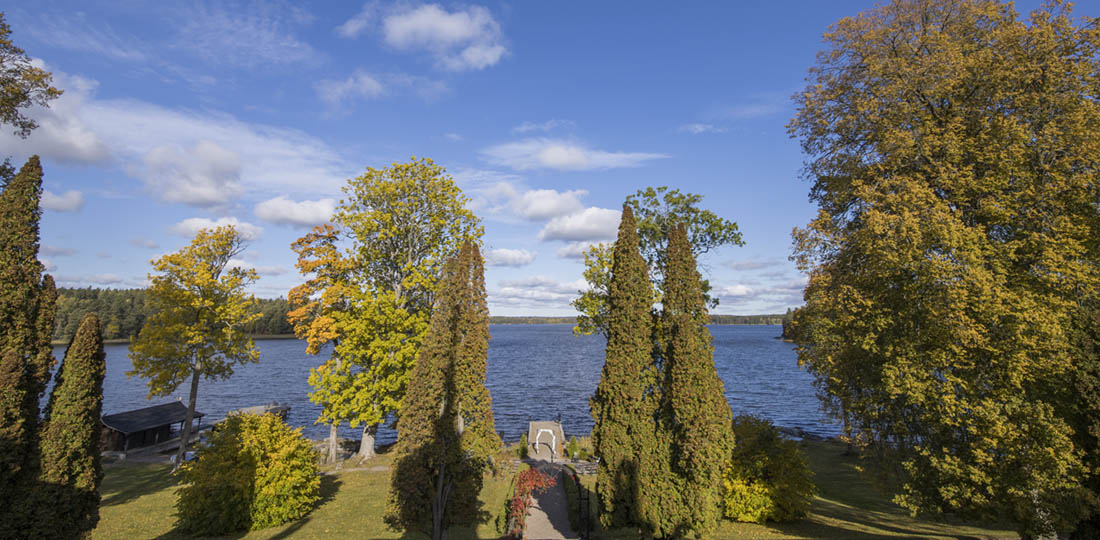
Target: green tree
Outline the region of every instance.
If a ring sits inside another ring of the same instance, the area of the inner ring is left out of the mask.
[[[0,434],[4,448],[0,460],[0,500],[11,501],[26,500],[20,495],[30,492],[37,480],[38,452],[39,400],[48,382],[53,359],[48,337],[39,334],[50,327],[55,298],[52,278],[42,276],[43,267],[38,260],[40,204],[42,170],[38,157],[34,156],[5,184],[0,196],[0,238],[6,243],[0,253],[0,362],[0,377]],[[36,529],[23,513],[24,505],[0,504],[0,536],[17,536]]]
[[[49,525],[41,528],[42,537],[65,539],[84,537],[94,529],[99,517],[98,509],[100,500],[98,488],[103,475],[100,460],[100,418],[102,410],[105,355],[99,318],[90,312],[83,318],[76,334],[67,349],[45,411],[41,436],[41,469],[36,497],[32,497],[40,515],[35,521]]]
[[[807,88],[796,96],[798,111],[789,128],[809,157],[806,169],[820,213],[807,227],[794,232],[799,266],[810,273],[805,305],[793,317],[800,361],[814,376],[828,403],[869,445],[887,478],[897,480],[898,502],[914,511],[955,513],[1013,519],[1024,536],[1046,535],[1072,528],[1083,512],[1084,453],[1097,450],[1078,446],[1067,412],[1077,351],[1069,334],[1078,301],[1100,291],[1098,189],[1096,178],[1100,157],[1100,39],[1095,20],[1073,21],[1068,5],[1052,1],[1021,22],[1011,5],[994,1],[900,0],[840,21],[825,36],[826,47],[810,71]]]
[[[732,412],[724,394],[724,385],[717,373],[713,359],[712,337],[706,327],[708,316],[701,277],[697,270],[685,226],[681,224],[672,227],[667,245],[665,293],[661,318],[661,327],[664,334],[662,363],[664,388],[660,394],[667,402],[667,428],[671,435],[671,468],[682,478],[683,520],[675,529],[676,534],[703,537],[709,536],[717,526],[721,516],[721,490],[723,469],[733,449]]]
[[[457,255],[446,262],[431,322],[402,406],[386,522],[395,529],[430,531],[434,540],[445,539],[447,530],[453,525],[470,524],[487,518],[478,500],[485,470],[502,445],[496,432],[489,393],[484,383],[489,339],[488,318],[482,259],[477,247],[468,241]]]
[[[181,437],[184,442],[177,451],[176,470],[180,465],[190,436],[200,377],[208,379],[224,379],[232,376],[234,365],[258,361],[259,353],[241,327],[260,316],[253,312],[254,299],[244,289],[258,277],[254,270],[227,266],[231,259],[244,250],[243,241],[233,226],[201,230],[188,246],[152,262],[157,274],[150,274],[151,285],[146,296],[153,312],[137,338],[130,343],[130,355],[133,367],[126,376],[137,375],[148,380],[149,397],[169,395],[190,378],[189,402]]]
[[[638,475],[639,456],[655,447],[652,425],[654,419],[645,394],[656,383],[652,362],[653,344],[652,337],[654,293],[646,263],[639,250],[639,242],[632,207],[624,204],[617,240],[614,244],[614,260],[608,286],[607,347],[599,384],[589,403],[594,423],[592,437],[595,454],[600,458],[597,474],[598,493],[602,510],[599,516],[605,527],[619,527],[634,523],[637,517],[636,498],[638,480],[647,480]]]
[[[352,426],[363,425],[363,441],[360,448],[360,459],[373,456],[375,434],[378,426],[399,409],[411,371],[429,322],[443,262],[467,240],[480,238],[482,231],[478,218],[466,208],[468,200],[443,168],[429,159],[413,159],[409,162],[382,169],[371,168],[344,187],[345,198],[337,208],[334,221],[352,244],[346,254],[353,267],[348,311],[335,327],[340,337],[334,352],[347,363],[353,375],[353,399],[349,400],[350,409],[346,415]]]
[[[656,188],[649,187],[627,197],[626,203],[635,214],[640,249],[649,269],[650,279],[659,299],[664,290],[665,260],[665,244],[673,224],[680,223],[686,225],[693,255],[698,257],[724,245],[744,245],[736,223],[719,217],[711,211],[698,208],[704,196],[687,193],[661,186]],[[586,250],[584,276],[590,287],[571,303],[579,313],[574,331],[578,335],[602,334],[607,336],[609,284],[613,263],[613,248],[605,244],[596,244]],[[706,296],[710,307],[716,307],[719,299]],[[702,281],[705,297],[710,288],[708,281]]]
[[[0,11],[0,90],[0,122],[15,126],[15,134],[25,138],[38,125],[33,119],[25,115],[23,109],[33,105],[48,106],[49,101],[61,96],[62,91],[51,86],[52,77],[49,72],[34,66],[24,50],[16,46],[11,39],[11,29],[4,19],[4,14]]]

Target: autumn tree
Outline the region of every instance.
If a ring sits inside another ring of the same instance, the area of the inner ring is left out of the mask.
[[[0,250],[0,397],[0,492],[0,501],[26,501],[26,496],[37,481],[38,453],[39,403],[47,385],[53,364],[52,348],[47,334],[52,335],[52,318],[55,310],[56,294],[51,276],[42,276],[43,266],[38,260],[40,205],[42,170],[38,157],[34,155],[6,184],[0,194],[0,238],[4,243],[4,249]],[[0,504],[0,537],[17,536],[33,529],[26,517],[24,504]]]
[[[443,168],[429,159],[413,159],[409,162],[382,169],[371,168],[344,187],[345,198],[338,207],[333,220],[350,244],[346,253],[352,266],[348,313],[337,326],[340,337],[334,353],[349,366],[353,387],[325,390],[334,393],[351,392],[349,422],[354,426],[363,424],[363,441],[360,448],[360,459],[373,456],[375,431],[390,415],[398,412],[412,368],[428,325],[443,262],[466,241],[479,238],[483,234],[478,218],[466,208],[468,200]]]
[[[795,97],[799,109],[789,128],[808,156],[805,173],[813,182],[811,197],[820,207],[818,216],[795,234],[798,265],[810,274],[805,301],[793,319],[800,363],[814,374],[830,408],[849,419],[886,476],[897,481],[897,502],[914,511],[952,513],[1012,519],[1026,538],[1072,529],[1090,496],[1082,485],[1094,446],[1082,447],[1067,410],[1079,352],[1070,334],[1079,301],[1093,298],[1100,288],[1096,170],[1100,170],[1100,38],[1095,19],[1073,20],[1069,6],[1054,0],[1021,21],[1011,5],[991,0],[899,0],[838,22],[825,36],[825,47],[809,74],[807,87]]]
[[[149,397],[170,395],[185,381],[190,380],[189,401],[176,458],[176,469],[182,462],[183,454],[190,438],[200,378],[223,379],[230,377],[236,365],[258,361],[259,354],[252,341],[241,327],[258,317],[252,310],[254,298],[244,289],[258,278],[255,270],[228,266],[229,262],[244,250],[243,240],[232,225],[200,231],[188,246],[152,262],[157,274],[151,274],[147,300],[153,311],[137,338],[131,342],[129,354],[133,367],[128,376],[137,375],[148,380]]]
[[[639,250],[639,241],[632,207],[624,203],[608,286],[607,345],[600,381],[589,403],[594,425],[592,432],[594,452],[600,459],[597,471],[597,485],[601,509],[600,518],[605,527],[620,527],[634,523],[637,518],[636,498],[638,475],[639,456],[655,447],[653,428],[654,416],[646,393],[656,382],[651,358],[654,349],[651,311],[654,301],[654,293],[646,263]]]
[[[482,258],[476,245],[467,241],[457,255],[446,261],[429,329],[425,337],[403,403],[392,470],[392,483],[385,521],[394,529],[430,531],[434,540],[446,539],[449,527],[475,523],[484,517],[478,502],[483,474],[502,445],[495,429],[490,396],[485,384],[489,331]]]
[[[698,208],[704,196],[661,187],[649,187],[627,197],[626,203],[634,212],[641,253],[649,268],[649,277],[659,299],[664,290],[665,260],[665,247],[672,225],[679,223],[686,225],[693,255],[697,258],[719,247],[727,245],[743,246],[742,236],[736,223],[722,218],[710,211]],[[607,334],[609,303],[609,282],[613,264],[613,245],[596,244],[585,250],[585,269],[583,274],[590,287],[571,303],[579,313],[574,331],[578,335]],[[717,306],[719,299],[706,296],[711,307]],[[710,291],[709,283],[703,280],[704,296]]]
[[[350,306],[352,261],[338,248],[339,233],[333,226],[324,223],[291,244],[292,250],[299,256],[296,265],[303,276],[312,276],[304,283],[293,288],[287,296],[292,309],[286,315],[297,337],[307,342],[306,354],[318,355],[326,344],[333,343],[333,351],[328,359],[310,372],[309,383],[312,389],[309,396],[311,402],[322,405],[322,412],[317,421],[327,423],[330,428],[328,462],[335,462],[337,455],[337,430],[340,423],[351,420],[355,415],[351,407],[354,391],[349,363],[344,361],[335,349],[341,335],[341,323]]]
[[[23,49],[13,43],[11,37],[11,29],[4,19],[4,14],[0,12],[0,122],[15,126],[15,134],[25,138],[37,125],[33,118],[26,116],[24,109],[33,105],[46,107],[50,101],[60,96],[62,91],[51,86],[52,78],[50,73],[34,65]]]
[[[103,475],[100,460],[100,418],[102,410],[105,355],[99,318],[94,314],[86,314],[67,349],[45,411],[41,436],[41,469],[36,496],[32,498],[39,513],[36,522],[49,524],[41,529],[39,537],[64,539],[84,537],[94,529],[98,521],[99,494],[98,488]]]

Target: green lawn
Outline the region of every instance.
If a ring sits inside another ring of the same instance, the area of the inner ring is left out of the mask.
[[[362,466],[366,468],[385,467],[384,471],[354,471],[322,476],[321,489],[322,500],[316,509],[300,521],[279,527],[228,536],[224,538],[265,539],[322,539],[345,538],[370,539],[420,539],[429,537],[418,534],[403,534],[387,529],[381,520],[390,483],[390,455],[381,455]],[[101,490],[102,500],[98,527],[92,534],[92,539],[186,539],[195,538],[174,529],[175,482],[166,465],[111,465],[105,467],[105,476]],[[499,477],[488,476],[481,498],[486,511],[495,514],[503,511],[510,486],[510,476],[506,474]],[[483,538],[498,538],[495,519],[490,519],[475,530],[452,530],[450,537],[455,540]]]
[[[957,522],[951,523],[910,517],[907,511],[891,502],[890,497],[877,492],[859,472],[855,458],[844,455],[844,445],[833,442],[807,442],[802,445],[814,473],[819,493],[815,499],[810,513],[805,519],[789,523],[760,525],[723,520],[714,537],[720,539],[772,540],[777,539],[828,539],[859,540],[883,538],[959,539],[1015,539],[1020,537],[1010,529]],[[594,531],[594,538],[613,540],[637,539],[637,531],[627,530],[607,531],[598,526],[598,520],[592,518],[598,529]],[[582,484],[591,490],[596,476],[580,476]]]

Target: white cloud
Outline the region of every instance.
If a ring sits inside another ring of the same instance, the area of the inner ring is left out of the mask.
[[[70,248],[66,248],[48,245],[44,245],[40,247],[40,253],[47,256],[69,256],[73,255],[77,252]]]
[[[369,99],[381,96],[385,90],[382,84],[373,75],[361,70],[357,70],[345,80],[324,79],[316,83],[315,88],[320,98],[332,107],[337,107],[347,100],[355,98]]]
[[[520,267],[529,265],[534,261],[536,254],[522,249],[493,249],[486,252],[485,257],[485,263],[489,266],[495,266]]]
[[[59,195],[47,190],[43,190],[41,202],[42,207],[46,209],[61,212],[72,212],[79,211],[84,206],[84,199],[81,192],[74,190],[69,190]]]
[[[741,297],[753,295],[753,289],[743,284],[735,284],[718,288],[715,292],[721,297]]]
[[[494,165],[509,167],[516,170],[549,169],[578,171],[630,167],[638,167],[651,160],[669,157],[665,154],[632,152],[611,152],[587,148],[579,143],[556,139],[532,138],[514,142],[501,144],[484,149],[481,153],[483,159]]]
[[[422,49],[431,52],[439,66],[452,71],[479,70],[496,64],[507,52],[499,25],[488,10],[481,6],[473,6],[451,12],[437,4],[428,4],[388,13],[382,20],[382,32],[386,44],[402,50]],[[358,17],[344,24],[349,32],[353,30],[357,33],[368,24],[366,19]]]
[[[726,128],[715,126],[711,124],[701,123],[691,123],[679,127],[678,131],[695,135],[707,133],[723,133],[727,131]]]
[[[308,200],[297,202],[282,196],[261,202],[255,206],[254,212],[260,219],[271,223],[282,224],[304,227],[310,227],[329,222],[335,210],[335,200],[330,198],[315,200]]]
[[[443,137],[450,141],[459,142],[465,139],[460,133],[448,132],[450,133],[444,133]]]
[[[559,282],[551,278],[542,276],[536,276],[517,280],[504,280],[499,282],[498,287],[488,290],[488,301],[491,305],[517,307],[540,308],[568,308],[571,301],[579,296],[580,292],[588,289],[588,284],[582,278],[572,282]]]
[[[239,268],[255,270],[259,274],[262,276],[278,276],[286,274],[289,271],[286,267],[274,265],[258,265],[245,261],[234,259],[227,264],[227,267],[232,268]]]
[[[733,270],[742,271],[750,271],[766,269],[784,265],[785,261],[773,259],[769,259],[767,260],[726,261],[723,265]]]
[[[512,206],[516,214],[528,220],[538,221],[575,213],[585,208],[579,199],[589,192],[582,190],[575,190],[560,192],[550,189],[527,190],[513,198]]]
[[[51,261],[47,259],[39,257],[39,260],[42,264],[46,272],[55,272],[58,266]]]
[[[346,38],[352,38],[356,37],[370,26],[379,15],[377,5],[372,2],[368,2],[357,14],[336,28],[336,33],[340,36]]]
[[[147,47],[138,43],[134,38],[117,34],[110,25],[101,20],[89,22],[85,13],[80,11],[67,14],[55,12],[42,12],[34,21],[24,18],[17,27],[20,32],[27,32],[38,41],[59,48],[91,55],[125,61],[137,62],[146,60],[148,56],[142,51]]]
[[[547,132],[557,128],[572,128],[576,126],[575,122],[568,120],[552,119],[545,122],[537,123],[526,121],[511,129],[512,133],[520,134],[534,131]]]
[[[49,107],[34,106],[27,110],[27,115],[35,120],[39,125],[26,139],[19,138],[9,129],[0,130],[0,153],[8,155],[15,154],[22,156],[37,154],[47,159],[76,164],[101,164],[110,160],[111,154],[108,146],[87,121],[79,113],[92,96],[97,85],[95,81],[53,70],[54,85],[65,91],[60,97],[50,102]],[[33,60],[31,64],[48,71],[52,69],[39,60]]]
[[[191,3],[178,15],[179,34],[176,41],[177,48],[193,53],[211,63],[251,67],[302,63],[315,60],[319,55],[309,44],[299,39],[294,32],[295,27],[311,18],[306,12],[289,4],[271,2],[251,3],[245,8],[231,11],[228,4],[217,2],[209,4]]]
[[[130,244],[139,247],[150,249],[156,249],[160,246],[157,242],[147,238],[141,237],[135,237],[130,239]]]
[[[154,147],[145,154],[143,168],[131,168],[131,174],[142,179],[149,191],[164,200],[202,207],[223,205],[241,194],[243,190],[240,184],[241,162],[240,155],[208,140],[200,140],[190,148],[184,149],[176,145],[166,144]]]
[[[57,276],[58,285],[63,286],[86,286],[90,284],[103,286],[120,285],[138,286],[138,280],[129,280],[116,274],[110,273],[99,273],[101,274],[83,275],[76,276],[70,275],[65,275]]]
[[[578,213],[554,218],[538,233],[538,239],[542,241],[560,240],[570,242],[611,240],[615,238],[620,219],[621,211],[594,207],[590,207]]]
[[[559,257],[570,259],[578,259],[583,260],[585,252],[594,245],[601,242],[580,241],[575,242],[571,242],[564,246],[558,249],[557,253]]]
[[[247,222],[243,222],[234,217],[223,217],[216,220],[212,220],[208,218],[200,218],[199,217],[186,219],[172,226],[170,229],[171,233],[187,238],[193,238],[201,230],[230,225],[234,226],[237,231],[244,240],[254,240],[259,238],[263,232],[263,228]]]

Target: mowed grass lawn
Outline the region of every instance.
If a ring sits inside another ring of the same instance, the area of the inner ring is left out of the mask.
[[[859,474],[855,458],[843,455],[844,447],[838,443],[810,442],[803,445],[814,471],[819,493],[807,518],[793,523],[760,525],[724,521],[714,537],[722,539],[819,539],[930,538],[986,539],[1019,538],[1014,532],[1006,528],[914,518],[872,487],[871,483]],[[337,538],[418,540],[427,537],[419,534],[404,534],[388,530],[381,521],[390,481],[388,469],[391,457],[384,454],[364,465],[369,468],[380,467],[385,470],[352,471],[324,476],[322,484],[322,500],[316,509],[300,521],[280,527],[230,536],[225,538],[268,539],[322,539]],[[92,537],[96,539],[181,539],[190,537],[174,529],[175,482],[164,466],[140,465],[114,465],[106,467],[99,524]],[[505,474],[499,478],[489,477],[481,497],[487,511],[495,514],[502,510],[510,487],[510,478]],[[495,520],[491,519],[474,530],[454,530],[449,537],[454,540],[498,538]],[[607,531],[596,530],[594,537],[617,540],[636,539],[638,533],[628,530]],[[590,487],[594,480],[593,476],[581,477]]]
[[[222,537],[234,539],[334,539],[338,538],[419,540],[430,537],[419,534],[405,534],[389,530],[382,521],[390,484],[390,455],[384,454],[364,464],[363,468],[381,468],[385,470],[360,470],[324,475],[321,484],[321,501],[313,511],[301,520],[283,526]],[[175,506],[177,482],[170,473],[170,467],[161,465],[116,464],[105,466],[105,476],[101,489],[100,521],[92,535],[92,539],[190,539],[195,538],[175,529]],[[474,530],[451,530],[450,538],[454,540],[497,538],[495,518],[503,509],[511,486],[510,473],[499,477],[487,476],[481,496],[484,510],[494,515]]]

